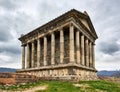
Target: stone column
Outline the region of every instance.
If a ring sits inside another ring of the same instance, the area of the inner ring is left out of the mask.
[[[41,66],[40,65],[40,52],[41,54],[40,50],[41,46],[40,48],[41,44],[40,46],[40,39],[38,39],[37,42],[37,67]]]
[[[22,49],[22,69],[25,69],[25,46],[23,44]]]
[[[47,37],[45,35],[44,40],[44,66],[48,65],[47,64]]]
[[[34,59],[35,61],[35,49],[34,40],[32,43],[32,68],[34,68],[35,64],[34,66],[35,62]]]
[[[73,57],[75,57],[74,52],[74,25],[72,24],[71,23],[69,29],[70,39],[69,37],[70,43],[69,45],[70,49],[69,47],[70,52],[69,55],[70,59],[70,63],[74,63],[75,59],[74,61],[75,58]]]
[[[94,52],[95,54],[94,49],[94,44],[92,44],[92,67],[95,68],[95,57],[94,54],[95,56]]]
[[[51,64],[54,65],[55,63],[55,34],[53,32],[51,35]]]
[[[84,50],[85,52],[84,47],[84,35],[82,33],[81,40],[81,48],[82,60],[82,65],[85,65],[85,55]]]
[[[90,41],[88,39],[88,67],[90,67]]]
[[[86,45],[86,66],[89,66],[89,49],[88,45],[88,41],[87,37],[85,41]]]
[[[60,31],[60,62],[62,65],[64,58],[64,32],[62,28]]]
[[[76,53],[77,63],[80,64],[80,33],[77,29],[76,36]]]
[[[90,42],[90,49],[89,47],[90,51],[90,67],[92,67],[92,42]]]
[[[27,44],[27,57],[26,68],[30,68],[30,48],[28,42]]]

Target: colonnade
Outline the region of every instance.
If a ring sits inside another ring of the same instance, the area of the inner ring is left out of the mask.
[[[77,29],[76,31],[73,24],[70,24],[69,27],[69,63],[75,63],[85,66],[89,67],[93,67],[94,69],[94,61],[95,63],[94,56],[94,43],[88,38],[79,30]],[[43,62],[43,66],[47,66],[48,65],[47,62],[48,64],[47,57],[47,47],[48,41],[46,40],[48,40],[46,36],[48,35],[44,35],[42,39],[43,39],[43,47],[44,47],[43,51],[44,52],[41,52],[41,48],[41,38],[36,39],[36,45],[37,43],[36,47],[37,47],[35,52],[35,41],[33,41],[29,43],[25,44],[27,45],[22,45],[22,69],[29,68],[41,67],[40,65],[41,63],[39,62]],[[59,30],[60,34],[60,42],[59,40],[60,44],[59,43],[60,47],[60,64],[63,64],[64,60],[64,51],[65,53],[64,46],[64,35],[65,37],[64,32],[64,31],[61,27]],[[56,41],[55,36],[56,36],[54,32],[52,32],[51,35],[51,65],[55,65],[55,44],[56,46],[55,41]],[[43,57],[43,61],[41,61],[41,53],[42,53],[43,53]],[[35,61],[37,65],[35,67]],[[27,51],[27,54],[25,54],[26,52],[24,51]],[[36,58],[35,60],[35,56],[36,54]],[[76,36],[76,37],[73,36],[77,35]],[[27,48],[26,50],[24,49]],[[31,47],[30,45],[31,43]],[[76,47],[76,51],[75,49]]]

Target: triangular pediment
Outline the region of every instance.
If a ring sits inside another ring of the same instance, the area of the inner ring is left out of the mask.
[[[98,37],[95,30],[90,18],[88,14],[87,13],[87,12],[82,13],[74,9],[71,11],[71,13],[73,16],[71,17],[75,17],[74,18],[84,29],[88,31],[92,34],[93,34],[93,35],[97,40]]]
[[[85,26],[90,30],[90,28],[87,21],[85,19],[81,19],[80,17],[80,20],[83,24]]]
[[[90,18],[88,14],[87,13],[87,12],[82,13],[74,9],[73,10],[72,14],[73,12],[74,14],[75,21],[76,19],[77,21],[83,28],[87,29],[87,31],[88,31],[92,34],[93,34],[95,38],[99,38],[98,37],[95,30]]]

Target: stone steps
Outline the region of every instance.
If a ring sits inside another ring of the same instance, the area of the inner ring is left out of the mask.
[[[37,77],[32,75],[24,74],[20,73],[22,74],[16,73],[0,73],[0,84],[15,84],[24,83],[31,82],[35,82],[39,79]]]

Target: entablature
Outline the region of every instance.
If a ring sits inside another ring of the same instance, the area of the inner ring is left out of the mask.
[[[51,34],[52,31],[56,31],[61,29],[60,28],[67,26],[69,26],[69,23],[72,22],[76,28],[77,28],[88,38],[94,43],[97,38],[97,35],[95,31],[93,26],[92,25],[91,21],[88,15],[87,13],[87,15],[78,11],[74,9],[72,9],[72,10],[58,17],[42,26],[32,31],[25,35],[23,35],[18,39],[22,42],[22,46],[24,44],[26,44],[32,41],[32,40],[36,40],[46,35]],[[85,23],[82,23],[81,19],[86,20],[86,23],[88,22],[87,27],[86,27]]]

